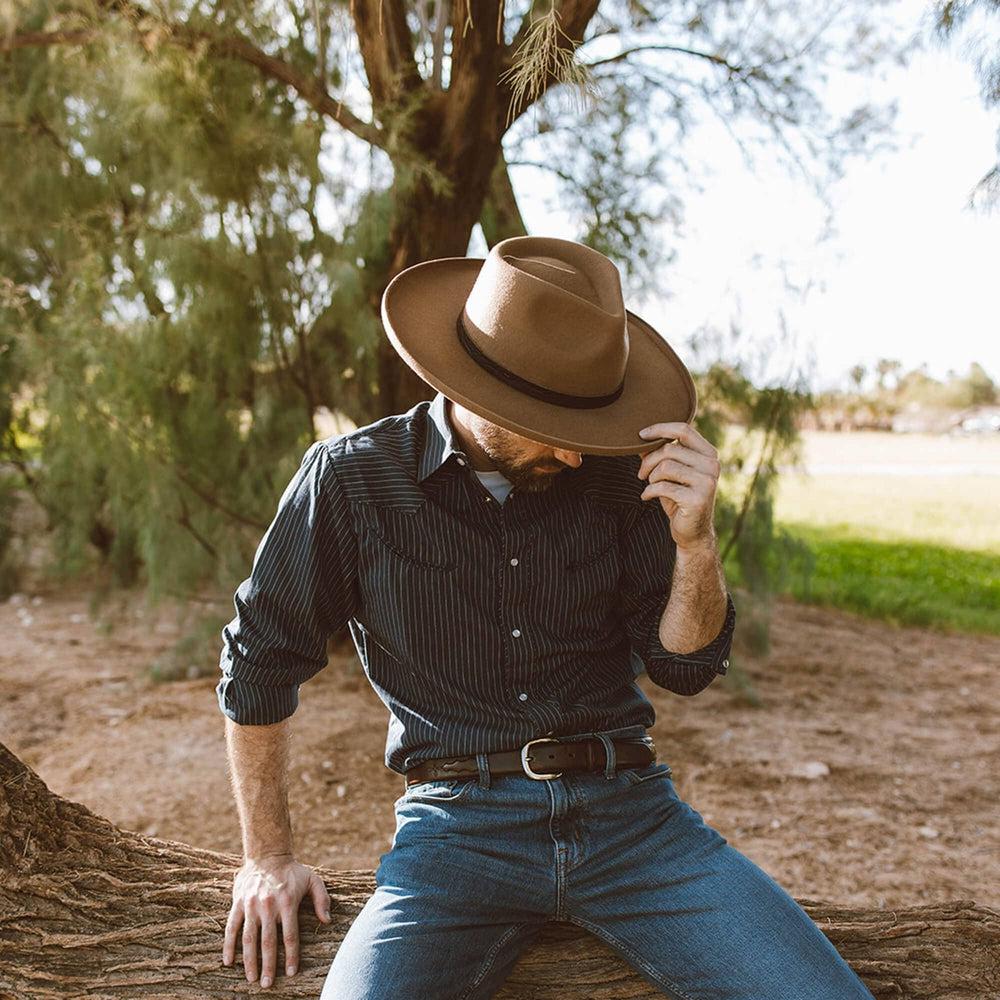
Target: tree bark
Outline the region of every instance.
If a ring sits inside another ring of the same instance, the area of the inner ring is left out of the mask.
[[[83,806],[53,794],[35,772],[0,743],[0,999],[65,1000],[72,998],[150,1000],[226,998],[249,991],[240,960],[228,969],[221,964],[223,933],[231,899],[232,878],[242,859],[120,829]],[[859,910],[818,901],[798,900],[877,997],[922,1000],[983,1000],[1000,994],[1000,913],[966,900],[889,910]],[[554,922],[545,928],[522,955],[497,1000],[652,1000],[661,996],[601,941],[573,926]],[[333,924],[321,925],[307,902],[300,908],[301,969],[292,979],[279,974],[270,996],[316,998],[340,941],[375,886],[372,872],[318,869],[331,892]]]
[[[527,235],[527,230],[517,202],[503,150],[501,148],[491,175],[489,191],[480,217],[480,223],[486,243],[491,248],[501,240],[517,236]]]

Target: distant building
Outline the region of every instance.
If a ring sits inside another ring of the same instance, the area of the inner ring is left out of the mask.
[[[977,407],[973,407],[959,415],[960,419],[952,429],[952,433],[1000,433],[1000,406],[994,405],[983,405]]]
[[[910,403],[907,407],[892,418],[892,428],[893,432],[910,433],[968,434],[1000,432],[1000,406],[992,405],[983,405],[964,408],[960,410],[944,410],[936,408],[929,408],[918,403]]]

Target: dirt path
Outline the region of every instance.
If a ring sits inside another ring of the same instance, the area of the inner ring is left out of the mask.
[[[658,711],[654,735],[662,758],[673,766],[678,792],[733,844],[799,897],[883,907],[961,897],[1000,907],[1000,773],[1000,639],[891,627],[846,613],[802,606],[784,598],[776,604],[768,661],[742,661],[764,705],[754,709],[739,701],[725,678],[692,699],[677,697],[640,679]],[[161,684],[149,681],[147,667],[181,633],[168,614],[150,615],[136,599],[126,603],[110,630],[90,618],[82,591],[18,596],[0,606],[0,739],[35,769],[52,789],[131,829],[218,850],[240,852],[239,828],[225,767],[223,720],[214,695],[215,677]],[[392,840],[392,801],[401,793],[401,779],[383,765],[386,715],[349,645],[303,688],[294,726],[291,802],[299,858],[340,868],[373,868]],[[825,763],[830,773],[812,778],[795,775],[808,762]],[[220,628],[229,617],[227,604],[220,604]]]

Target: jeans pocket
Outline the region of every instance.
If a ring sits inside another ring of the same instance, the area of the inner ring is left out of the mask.
[[[405,790],[399,801],[403,802],[412,801],[419,801],[433,803],[454,802],[462,798],[473,784],[477,783],[477,777],[462,779],[435,779],[419,782],[409,786]]]
[[[667,763],[655,762],[638,768],[624,768],[619,771],[631,784],[636,785],[652,779],[672,776],[672,769]]]

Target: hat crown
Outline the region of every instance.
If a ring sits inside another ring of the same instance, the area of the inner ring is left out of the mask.
[[[514,237],[498,242],[486,258],[469,293],[459,320],[473,349],[513,377],[565,396],[600,399],[621,391],[629,353],[629,333],[618,268],[606,256],[581,244],[554,237]]]
[[[504,258],[508,263],[577,295],[588,301],[597,302],[597,294],[593,284],[584,272],[567,262],[548,256],[520,256],[508,255]]]

